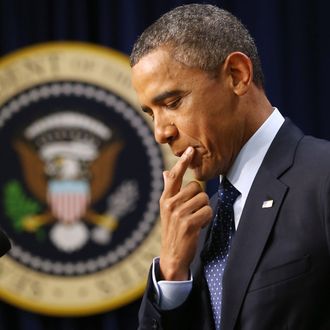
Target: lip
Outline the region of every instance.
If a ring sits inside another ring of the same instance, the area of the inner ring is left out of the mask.
[[[173,151],[173,154],[177,157],[181,157],[187,149],[189,146],[186,147],[186,148],[180,151]]]
[[[172,150],[173,154],[177,157],[181,157],[185,151],[186,151],[189,146],[189,144],[186,148],[180,151],[176,151]],[[197,146],[191,145],[191,148],[192,146],[195,150],[199,147]]]
[[[184,152],[185,151],[179,151],[177,152],[173,152],[173,154],[177,157],[181,157]]]

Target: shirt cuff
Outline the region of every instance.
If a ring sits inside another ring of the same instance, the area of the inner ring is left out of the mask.
[[[192,275],[190,275],[190,279],[186,281],[163,281],[165,280],[157,281],[157,275],[159,272],[159,257],[153,259],[152,272],[152,277],[154,286],[156,290],[157,296],[157,302],[161,310],[168,310],[173,309],[181,305],[187,298],[192,288]]]

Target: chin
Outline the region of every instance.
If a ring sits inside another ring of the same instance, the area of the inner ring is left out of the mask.
[[[202,181],[207,181],[213,179],[218,176],[219,176],[218,171],[219,173],[218,164],[213,161],[211,157],[207,157],[197,158],[198,157],[194,158],[189,167],[194,171],[194,175],[197,180]]]
[[[214,178],[217,175],[212,175],[206,171],[204,170],[200,167],[195,167],[197,168],[193,168],[195,178],[199,181],[207,181]]]

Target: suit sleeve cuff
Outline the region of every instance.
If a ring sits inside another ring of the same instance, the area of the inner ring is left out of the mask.
[[[152,268],[152,274],[153,284],[155,288],[156,292],[157,300],[158,305],[161,310],[170,310],[176,308],[182,304],[187,298],[192,288],[192,276],[190,273],[190,279],[186,281],[166,281],[162,280],[158,281],[157,278],[159,278],[159,257],[154,258]]]

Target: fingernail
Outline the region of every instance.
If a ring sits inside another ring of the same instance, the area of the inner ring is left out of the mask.
[[[186,150],[184,154],[187,156],[191,155],[193,152],[193,147],[189,146]]]

